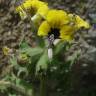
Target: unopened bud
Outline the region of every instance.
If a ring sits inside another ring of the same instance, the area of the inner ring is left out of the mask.
[[[12,53],[12,49],[11,49],[6,46],[4,46],[2,50],[3,50],[3,54],[6,55],[6,56],[11,54]]]
[[[53,55],[53,51],[52,48],[49,48],[48,51],[48,55],[49,59],[52,59]]]
[[[37,14],[31,17],[32,22],[33,20],[34,22],[37,18]]]
[[[55,45],[57,45],[60,41],[60,39],[55,39],[53,43]]]
[[[24,65],[28,63],[28,58],[27,54],[22,53],[18,55],[17,59],[19,64],[22,65],[20,64]]]
[[[38,28],[41,23],[41,19],[42,20],[40,15],[38,14],[37,14],[33,16],[32,15],[31,19],[34,24],[35,24]]]

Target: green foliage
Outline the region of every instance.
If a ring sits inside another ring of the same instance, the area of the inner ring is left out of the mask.
[[[38,55],[42,53],[43,51],[43,49],[39,47],[35,47],[37,48],[29,48],[23,49],[22,48],[21,53],[26,53],[28,56],[33,57]]]
[[[2,77],[4,78],[0,83],[0,91],[7,94],[7,96],[46,96],[46,90],[47,88],[50,92],[54,91],[56,94],[52,96],[56,96],[57,93],[58,95],[59,96],[67,96],[68,94],[68,90],[70,90],[71,86],[70,80],[71,82],[71,75],[73,63],[74,65],[78,59],[80,55],[81,50],[77,51],[73,51],[75,52],[70,54],[72,55],[66,55],[65,57],[65,54],[69,52],[70,48],[72,47],[70,43],[69,42],[61,41],[56,45],[54,43],[55,39],[54,34],[51,36],[50,34],[50,38],[48,37],[42,38],[37,36],[37,33],[36,33],[38,30],[37,25],[36,27],[32,21],[30,20],[33,33],[34,37],[33,39],[35,40],[36,46],[32,47],[27,44],[25,40],[21,40],[18,50],[16,53],[13,53],[9,55],[9,64],[8,69],[6,68],[7,71],[5,71],[6,74]],[[52,49],[52,53],[48,53],[48,49]],[[51,60],[49,56],[50,54],[52,55],[52,59]],[[49,94],[48,94],[49,96],[51,95]],[[42,19],[44,19],[43,17]],[[50,40],[51,39],[53,40]]]
[[[36,73],[40,71],[41,70],[45,70],[46,71],[48,67],[48,63],[49,59],[48,56],[47,51],[46,49],[38,61],[36,65]]]
[[[68,94],[66,93],[68,88],[70,89],[70,74],[72,66],[76,61],[79,56],[81,51],[80,50],[75,52],[71,55],[67,57],[68,58],[64,60],[63,54],[64,55],[71,47],[71,45],[69,43],[61,42],[57,45],[55,46],[53,46],[53,54],[54,54],[52,59],[50,62],[48,55],[48,50],[47,48],[45,49],[38,46],[32,48],[25,42],[23,42],[20,46],[20,48],[17,55],[12,55],[10,59],[10,63],[12,68],[10,73],[5,76],[7,78],[3,81],[5,82],[8,81],[9,83],[9,85],[0,86],[0,88],[2,91],[3,92],[7,91],[8,92],[8,96],[14,96],[20,94],[20,96],[33,96],[32,94],[36,95],[33,93],[36,92],[36,88],[34,86],[34,80],[36,81],[37,78],[37,81],[44,82],[40,79],[43,73],[44,74],[47,76],[47,78],[43,80],[47,80],[48,82],[51,81],[53,88],[56,92],[57,93],[61,96],[63,96],[63,94]],[[42,84],[35,84],[35,86],[41,86],[40,88],[43,89],[42,83]],[[12,91],[10,91],[10,86],[12,87]],[[19,90],[15,89],[18,88]],[[46,86],[45,83],[44,86]],[[41,93],[39,94],[44,94],[42,93]],[[50,89],[51,91],[51,86]],[[11,84],[12,82],[12,86]],[[35,88],[35,90],[33,89]],[[37,88],[38,89],[39,87]],[[19,91],[20,90],[22,91]]]

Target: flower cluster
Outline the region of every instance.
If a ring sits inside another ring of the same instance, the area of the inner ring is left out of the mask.
[[[16,11],[19,12],[21,17],[24,18],[28,17],[30,16],[32,21],[36,21],[36,22],[40,23],[37,34],[39,36],[43,36],[49,38],[53,43],[55,39],[59,39],[61,40],[68,41],[68,42],[72,40],[73,40],[74,35],[76,31],[83,27],[83,28],[88,29],[90,27],[88,22],[85,21],[77,15],[75,14],[67,13],[66,11],[62,10],[50,9],[48,6],[48,4],[42,1],[36,0],[24,0],[26,1],[21,4],[21,5],[16,7]],[[42,23],[41,21],[42,18]]]
[[[37,21],[38,21],[38,24],[42,18],[45,18],[49,9],[47,5],[49,5],[47,3],[37,0],[25,0],[25,2],[24,2],[19,6],[16,7],[16,11],[19,12],[20,15],[22,19],[24,19],[28,17],[29,18],[30,16],[32,20]]]
[[[43,21],[38,30],[38,35],[41,36],[49,36],[49,38],[52,34],[54,35],[54,39],[58,39],[59,38],[63,40],[69,41],[73,39],[74,32],[75,32],[82,27],[87,28],[89,28],[89,24],[80,18],[78,15],[68,14],[64,11],[62,10],[50,10],[47,15],[46,18],[46,19],[47,20]]]

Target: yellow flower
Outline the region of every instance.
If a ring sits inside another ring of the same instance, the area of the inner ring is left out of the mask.
[[[49,22],[45,21],[40,25],[38,32],[38,35],[41,36],[47,36],[48,35],[48,31],[49,33],[51,28],[50,29],[51,26],[47,23]]]
[[[25,13],[31,16],[34,16],[35,14],[39,14],[41,17],[44,17],[44,19],[48,11],[48,6],[47,6],[47,3],[38,0],[27,0],[19,6],[16,9],[17,12],[19,12],[19,13],[21,12],[22,13],[22,16],[25,15]],[[25,11],[23,12],[23,11]],[[24,12],[26,12],[24,13]]]
[[[11,50],[11,49],[6,46],[4,48],[3,46],[3,50],[2,48],[4,55],[6,55],[6,56],[10,54]]]
[[[62,25],[70,23],[69,22],[68,14],[64,11],[62,10],[56,10],[52,9],[54,10],[50,10],[47,15],[46,18],[47,22],[49,23],[52,28],[56,27],[60,28]]]
[[[27,54],[23,53],[22,52],[19,56],[19,60],[20,58],[23,62],[24,61],[28,60],[28,58]]]
[[[77,27],[78,27],[78,29],[82,27],[86,28],[87,30],[90,26],[89,23],[85,21],[81,18],[80,17],[80,16],[72,14],[68,14],[69,18],[71,18],[72,22],[74,22]]]
[[[85,28],[89,28],[91,26],[89,24],[82,19],[77,15],[76,16],[76,24],[78,28],[84,27]]]
[[[48,35],[48,34],[51,30],[52,29],[59,29],[65,24],[69,23],[68,16],[66,12],[61,10],[50,10],[47,15],[46,17],[46,21],[42,22],[42,23],[39,28],[38,33],[39,36],[43,36]]]
[[[54,37],[54,39],[59,39],[57,38],[67,41],[69,41],[73,39],[73,36],[76,31],[82,27],[87,28],[89,28],[89,24],[78,16],[76,14],[75,16],[72,14],[68,14],[64,11],[60,10],[50,10],[47,15],[46,18],[46,20],[42,22],[38,30],[38,35],[41,36],[48,36],[50,38],[51,35],[55,36]]]
[[[62,27],[60,31],[60,38],[63,40],[67,41],[71,41],[73,38],[74,33],[76,30],[77,29],[75,25],[66,25],[62,26]]]

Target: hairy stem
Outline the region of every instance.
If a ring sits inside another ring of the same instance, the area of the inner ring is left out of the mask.
[[[43,73],[40,78],[40,96],[46,96],[46,77]]]

